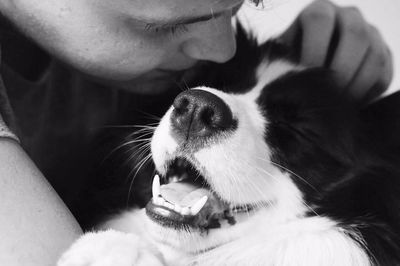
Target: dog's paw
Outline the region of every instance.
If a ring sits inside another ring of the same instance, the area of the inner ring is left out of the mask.
[[[155,248],[151,246],[138,236],[111,230],[99,232],[86,233],[71,246],[71,248],[64,253],[58,262],[57,266],[146,266],[150,265],[159,266],[165,265],[161,254]]]

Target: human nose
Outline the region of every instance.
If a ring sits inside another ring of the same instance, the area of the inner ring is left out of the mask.
[[[231,20],[231,12],[226,12],[218,17],[206,22],[204,22],[196,26],[186,40],[183,42],[182,49],[185,55],[197,60],[202,60],[213,61],[218,63],[222,63],[227,61],[233,57],[236,51],[236,42]]]

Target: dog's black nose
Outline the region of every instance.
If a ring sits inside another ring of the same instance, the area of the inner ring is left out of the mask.
[[[186,140],[191,140],[197,138],[208,137],[223,130],[230,129],[234,124],[233,114],[227,104],[220,98],[212,93],[202,90],[197,90],[193,89],[180,93],[175,99],[173,105],[174,108],[171,115],[171,122],[174,133],[181,139]]]

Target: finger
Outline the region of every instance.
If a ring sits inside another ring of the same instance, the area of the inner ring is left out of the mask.
[[[338,85],[345,89],[355,75],[361,64],[369,46],[368,25],[357,8],[342,8],[338,13],[338,25],[340,33],[340,38],[331,63],[330,67],[337,75]]]
[[[386,63],[381,73],[380,78],[364,97],[362,100],[367,103],[377,98],[381,95],[388,89],[393,77],[393,58],[391,53],[389,49],[386,49],[387,59]]]
[[[335,26],[336,7],[331,2],[327,1],[315,1],[307,8],[300,15],[301,26],[303,30],[301,56],[301,61],[304,65],[312,67],[323,66],[325,62],[328,52]]]
[[[300,27],[299,18],[297,17],[287,29],[283,32],[279,38],[283,42],[287,44],[292,45],[295,41],[298,38],[295,36],[298,36],[301,29]]]
[[[371,26],[370,31],[371,44],[363,61],[360,68],[348,87],[349,95],[357,100],[362,100],[366,98],[370,99],[378,96],[386,90],[391,80],[393,73],[392,63],[390,51],[386,46],[378,30]]]
[[[381,73],[382,73],[378,82],[382,89],[378,92],[381,94],[387,90],[391,84],[391,83],[393,79],[394,73],[393,56],[391,50],[385,44],[385,50],[384,48],[385,54],[385,58],[388,60],[386,60],[383,68]]]

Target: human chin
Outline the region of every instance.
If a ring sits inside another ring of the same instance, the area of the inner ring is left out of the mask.
[[[118,79],[106,79],[102,77],[91,77],[91,79],[100,84],[107,86],[124,90],[133,93],[147,95],[155,95],[164,93],[169,90],[173,90],[176,89],[177,93],[180,91],[178,84],[185,74],[185,71],[174,72],[172,71],[165,71],[153,70],[137,76],[133,75],[129,77],[126,77]]]
[[[188,69],[193,69],[197,62],[193,61],[188,62],[178,62],[181,64],[169,64],[165,66],[160,65],[154,66],[146,66],[139,67],[135,65],[126,65],[108,64],[99,66],[94,64],[92,68],[87,68],[81,71],[92,80],[96,81],[97,83],[122,89],[135,93],[142,94],[159,94],[164,92],[167,90],[177,86],[183,78],[187,81],[190,80],[193,73]]]

